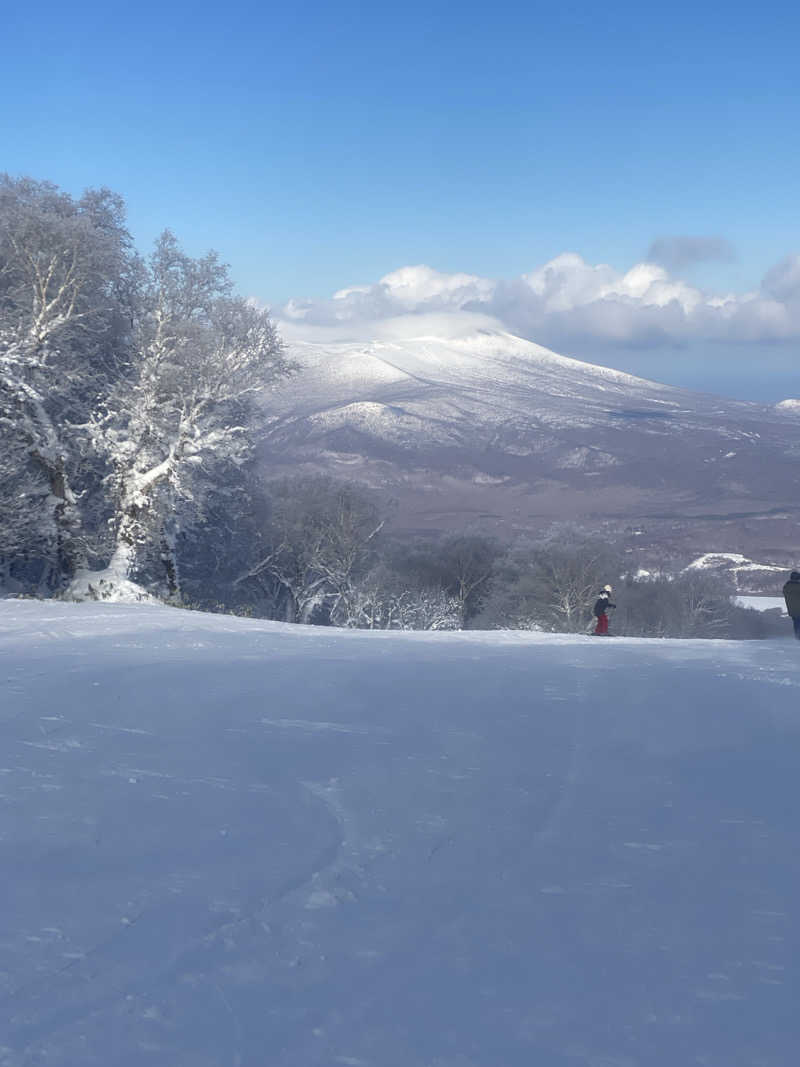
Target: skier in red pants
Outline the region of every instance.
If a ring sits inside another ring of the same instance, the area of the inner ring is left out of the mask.
[[[594,606],[593,613],[597,619],[597,623],[593,633],[600,636],[604,635],[608,635],[608,627],[609,621],[607,613],[607,608],[616,608],[616,605],[610,602],[610,596],[612,592],[612,587],[607,584],[602,589]]]

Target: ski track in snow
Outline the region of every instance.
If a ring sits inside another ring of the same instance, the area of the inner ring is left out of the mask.
[[[0,917],[0,1067],[102,1065],[327,1067],[336,1063],[384,1067],[671,1067],[789,1067],[800,1041],[796,899],[800,860],[795,798],[800,756],[800,658],[796,642],[674,642],[515,633],[387,634],[294,627],[151,607],[2,601],[0,605],[0,835],[7,889]]]

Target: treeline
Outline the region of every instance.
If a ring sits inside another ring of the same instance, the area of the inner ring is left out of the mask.
[[[183,253],[169,231],[161,235],[149,257],[143,259],[133,248],[121,199],[107,190],[90,191],[76,200],[49,184],[0,175],[0,581],[45,595],[88,589],[88,572],[102,570],[93,587],[110,589],[136,583],[163,596],[180,594],[179,540],[193,542],[216,508],[232,515],[246,503],[246,472],[262,415],[261,393],[292,370],[268,315],[234,295],[228,272],[213,253],[195,260]]]
[[[195,577],[187,576],[185,591],[192,606],[208,610],[226,610],[283,621],[373,629],[526,629],[531,631],[581,633],[592,627],[592,608],[601,584],[613,582],[617,606],[611,630],[620,635],[661,637],[756,638],[785,633],[781,621],[735,605],[735,588],[723,577],[696,571],[639,578],[630,575],[630,559],[612,546],[571,526],[561,526],[540,539],[522,539],[511,545],[475,532],[412,540],[387,534],[388,508],[378,494],[357,485],[319,476],[266,481],[258,489],[257,521],[249,527],[247,543],[229,547],[224,568],[201,569]],[[252,562],[236,574],[237,565],[247,555]]]

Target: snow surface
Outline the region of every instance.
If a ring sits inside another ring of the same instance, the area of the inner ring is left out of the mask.
[[[101,601],[123,603],[158,603],[158,599],[147,591],[144,587],[128,579],[129,552],[117,550],[106,568],[96,571],[85,569],[79,570],[65,591],[63,599],[74,601]]]
[[[736,603],[743,607],[763,612],[777,609],[786,614],[786,606],[784,596],[771,596],[741,595],[736,597]]]
[[[0,1064],[4,1067],[265,1067],[789,1067],[800,1044],[797,887],[800,882],[800,834],[796,804],[800,751],[800,649],[795,642],[675,642],[505,633],[420,634],[347,632],[210,616],[148,605],[0,602],[0,833],[5,881],[0,920]]]
[[[632,393],[646,395],[647,401],[677,409],[688,394],[611,368],[569,358],[503,330],[494,319],[464,313],[457,315],[399,317],[382,322],[368,340],[344,337],[332,328],[286,325],[285,336],[292,357],[298,360],[304,372],[271,395],[272,408],[312,409],[321,401],[355,403],[363,393],[371,394],[376,389],[397,389],[398,384],[481,388],[494,391],[529,389],[532,375],[556,397],[580,395],[582,387],[601,391],[606,404],[622,397],[629,400]]]
[[[688,570],[701,570],[726,566],[733,572],[750,571],[763,571],[786,572],[788,577],[788,572],[785,567],[753,561],[741,554],[735,553],[716,552],[702,555],[696,559],[684,569]]]

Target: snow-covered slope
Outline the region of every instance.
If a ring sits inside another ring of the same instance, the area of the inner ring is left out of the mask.
[[[381,438],[390,435],[394,443],[422,453],[436,446],[460,445],[474,451],[489,432],[493,437],[502,427],[511,437],[516,430],[578,428],[591,421],[584,408],[600,405],[605,413],[634,397],[650,403],[653,418],[661,418],[677,405],[677,391],[621,372],[564,357],[500,329],[482,316],[463,315],[453,321],[442,316],[429,323],[423,316],[381,323],[383,333],[367,342],[329,340],[324,336],[289,341],[291,354],[300,364],[303,372],[275,395],[272,408],[284,418],[308,417],[314,425],[328,432],[353,426]],[[404,417],[415,422],[411,433],[403,424]],[[522,454],[535,450],[532,444]],[[533,397],[540,403],[532,408]]]
[[[507,530],[562,518],[702,517],[711,514],[792,511],[799,491],[800,424],[772,408],[684,391],[562,356],[508,333],[484,316],[465,313],[433,317],[413,316],[381,322],[367,340],[355,340],[335,331],[303,326],[294,336],[287,325],[290,352],[303,368],[299,376],[269,400],[272,422],[262,450],[269,471],[323,470],[388,488],[401,501],[400,520],[407,527],[447,528],[476,520]],[[697,548],[713,547],[704,539]]]
[[[779,611],[785,616],[787,615],[786,610],[785,600],[782,596],[778,597],[746,595],[736,596],[736,602],[743,607],[758,611]]]
[[[147,606],[44,604],[0,601],[0,831],[4,891],[0,919],[0,1063],[5,1067],[265,1067],[684,1067],[789,1067],[800,1044],[797,896],[800,854],[796,799],[800,754],[800,659],[796,643],[659,642],[509,634],[416,634],[339,632],[209,616]]]

